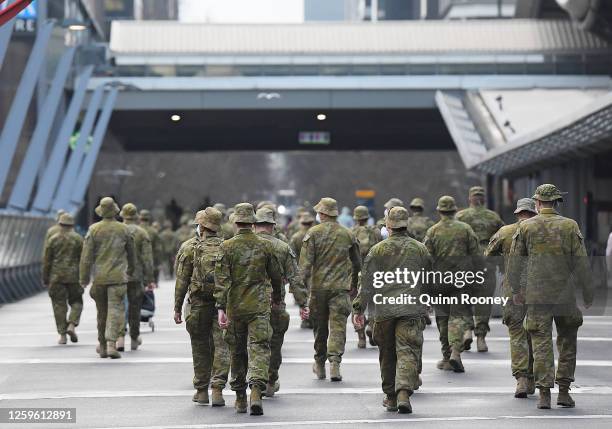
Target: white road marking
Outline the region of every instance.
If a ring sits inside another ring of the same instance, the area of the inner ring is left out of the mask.
[[[4,393],[0,394],[0,400],[33,400],[107,398],[159,397],[192,397],[194,389],[184,389],[182,390],[160,390],[124,391],[120,390],[106,391],[70,391],[60,392],[56,391],[44,392],[38,392]],[[456,394],[491,395],[495,394],[512,395],[513,389],[512,385],[504,386],[460,387],[440,387],[424,385],[414,394],[418,396],[423,395],[452,395]],[[379,387],[333,387],[314,388],[283,388],[274,395],[380,395],[384,395]],[[573,387],[571,392],[578,395],[587,394],[600,396],[612,395],[612,386],[595,386],[591,387]],[[235,396],[234,392],[226,388],[223,396]],[[558,389],[551,389],[554,394]]]

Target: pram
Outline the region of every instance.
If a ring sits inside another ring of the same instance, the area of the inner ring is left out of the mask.
[[[140,314],[140,318],[141,322],[148,323],[150,328],[153,333],[155,329],[155,325],[153,319],[155,311],[155,298],[153,290],[145,290]]]

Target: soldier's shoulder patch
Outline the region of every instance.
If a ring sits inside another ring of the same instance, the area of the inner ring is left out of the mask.
[[[216,260],[217,262],[222,260],[224,256],[224,253],[221,251],[217,253]]]
[[[291,246],[287,246],[289,251],[289,255],[290,253],[291,257],[296,258],[297,256],[295,252],[294,251]]]
[[[306,242],[310,239],[311,235],[307,233],[304,237],[302,241],[305,242]]]
[[[583,235],[579,229],[577,229],[576,232],[577,235],[580,240],[584,240],[584,239]]]

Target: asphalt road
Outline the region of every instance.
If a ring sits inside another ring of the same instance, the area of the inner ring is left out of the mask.
[[[57,345],[50,301],[45,293],[0,308],[0,408],[67,407],[76,408],[76,424],[12,424],[0,423],[0,427],[105,428],[162,428],[273,427],[288,428],[311,427],[331,428],[338,427],[396,428],[414,426],[445,428],[512,428],[522,426],[612,428],[612,312],[607,309],[604,316],[586,316],[584,325],[579,332],[579,352],[575,386],[572,392],[577,403],[576,409],[536,410],[536,396],[521,400],[513,398],[514,382],[510,371],[507,332],[499,319],[493,320],[488,353],[466,352],[464,359],[466,374],[438,371],[435,366],[440,354],[436,326],[428,327],[425,333],[423,387],[412,396],[413,414],[404,416],[388,412],[383,408],[376,348],[357,349],[356,336],[350,329],[342,370],[344,382],[317,381],[311,372],[313,339],[311,331],[300,330],[297,307],[288,304],[292,319],[283,350],[284,361],[281,370],[281,389],[277,396],[264,400],[264,416],[237,415],[233,408],[233,393],[226,389],[227,406],[221,409],[195,405],[192,401],[192,371],[189,338],[183,325],[177,327],[171,319],[173,284],[166,280],[157,291],[156,329],[154,333],[143,323],[143,346],[136,352],[126,351],[120,360],[101,359],[96,356],[95,305],[87,292],[78,344]]]

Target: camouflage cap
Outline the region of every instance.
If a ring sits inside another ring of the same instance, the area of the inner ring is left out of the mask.
[[[321,213],[333,217],[338,217],[338,211],[337,202],[335,199],[328,197],[323,197],[317,205],[314,206],[314,210],[318,213]]]
[[[225,204],[221,203],[217,203],[213,205],[213,208],[219,211],[224,215],[226,214],[227,210]]]
[[[406,227],[408,226],[409,212],[403,207],[398,206],[390,209],[385,220],[388,228],[394,229]]]
[[[198,211],[195,218],[195,223],[203,227],[215,232],[219,231],[222,219],[222,213],[218,210],[213,207],[207,207],[206,209]]]
[[[253,206],[249,203],[240,203],[234,206],[234,223],[244,223],[251,224],[255,222],[255,218]]]
[[[315,219],[313,215],[312,217],[312,214],[308,212],[305,212],[300,216],[299,220],[301,224],[311,224],[315,222]]]
[[[384,205],[384,207],[389,210],[394,207],[404,207],[404,205],[403,201],[398,198],[390,198]]]
[[[413,199],[412,200],[410,203],[410,207],[418,207],[424,209],[425,206],[424,201],[424,200],[418,197],[417,197]]]
[[[258,210],[264,207],[268,207],[272,209],[275,213],[277,209],[275,204],[272,201],[266,200],[259,202],[256,207],[257,211]]]
[[[60,217],[58,223],[59,225],[66,226],[74,226],[75,222],[73,216],[72,216],[68,213],[63,213]]]
[[[152,218],[151,214],[149,210],[143,209],[144,210],[140,210],[139,215],[140,220],[143,221],[148,222],[152,220]]]
[[[450,212],[457,211],[457,208],[455,200],[452,196],[442,196],[438,201],[437,210],[441,212]]]
[[[567,192],[561,192],[555,185],[551,184],[542,184],[536,188],[536,190],[532,198],[535,200],[544,201],[557,201],[555,200],[563,201],[563,195],[567,195]]]
[[[537,212],[535,206],[535,201],[531,198],[522,198],[517,201],[517,207],[514,213],[517,214],[521,212],[526,211],[536,214],[537,214]]]
[[[268,206],[263,206],[256,211],[255,218],[255,223],[260,224],[272,224],[272,225],[276,224],[274,217],[274,213],[272,209]]]
[[[474,186],[469,189],[469,196],[482,195],[484,196],[485,194],[485,189],[481,186]]]
[[[95,213],[99,216],[103,218],[112,218],[118,214],[120,210],[118,206],[112,197],[105,197],[101,199],[99,205],[95,209]]]
[[[59,209],[56,214],[56,221],[60,221],[59,220],[62,214],[67,213],[65,210],[61,209]]]
[[[369,212],[367,207],[362,205],[355,207],[354,211],[353,212],[353,218],[356,220],[365,220],[369,219]]]
[[[132,203],[127,203],[122,206],[120,213],[120,216],[124,219],[131,220],[136,219],[138,216],[138,211],[136,206]]]
[[[172,229],[173,226],[171,221],[169,220],[165,220],[163,223],[164,230],[165,229]]]

